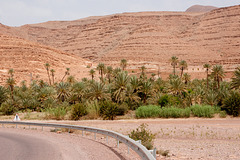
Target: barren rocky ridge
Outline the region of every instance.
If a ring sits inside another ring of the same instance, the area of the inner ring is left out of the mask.
[[[13,37],[19,37],[29,41],[60,50],[60,51],[77,56],[92,62],[103,62],[107,65],[119,66],[119,61],[124,58],[128,60],[129,65],[127,70],[138,70],[138,67],[145,65],[149,72],[157,72],[159,65],[161,76],[166,77],[172,70],[169,60],[172,56],[176,56],[187,61],[189,66],[187,71],[192,75],[192,78],[202,78],[205,74],[202,65],[205,63],[217,64],[222,64],[227,72],[228,79],[232,71],[239,65],[240,59],[240,5],[230,7],[215,9],[209,12],[150,12],[128,13],[97,17],[93,17],[72,21],[54,21],[17,27],[9,27],[2,25],[0,27],[0,33],[6,35]]]
[[[0,84],[5,82],[8,76],[8,70],[13,68],[15,72],[15,77],[18,83],[25,79],[29,83],[31,79],[33,80],[42,79],[46,80],[47,73],[45,67],[44,69],[44,64],[47,63],[51,64],[51,68],[55,70],[55,82],[59,82],[65,74],[66,68],[77,68],[69,71],[73,75],[77,78],[82,78],[80,77],[88,75],[86,65],[88,64],[86,60],[68,53],[63,52],[53,48],[35,43],[19,38],[4,35],[0,35],[0,65],[1,63],[0,72]]]

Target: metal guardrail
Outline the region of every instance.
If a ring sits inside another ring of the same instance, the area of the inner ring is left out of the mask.
[[[17,128],[17,125],[22,125],[35,126],[49,127],[60,128],[73,129],[80,130],[84,131],[91,132],[95,133],[94,136],[96,140],[96,133],[99,134],[105,135],[116,139],[117,141],[118,139],[118,144],[119,146],[119,141],[125,144],[138,154],[143,160],[155,160],[155,158],[154,158],[156,155],[153,156],[144,146],[132,139],[119,133],[113,131],[102,129],[90,127],[73,125],[60,124],[42,123],[27,122],[15,121],[0,121],[0,125],[1,123],[3,127],[4,124],[15,124]]]

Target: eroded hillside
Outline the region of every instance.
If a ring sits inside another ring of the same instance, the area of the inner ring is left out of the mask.
[[[0,84],[5,84],[6,80],[9,76],[7,71],[12,68],[15,72],[14,77],[17,83],[19,83],[25,79],[29,83],[31,79],[35,80],[39,80],[43,79],[43,80],[47,81],[47,74],[46,70],[44,66],[45,63],[49,63],[51,65],[50,68],[55,70],[55,82],[59,82],[65,74],[66,68],[70,68],[70,74],[74,76],[79,79],[83,77],[88,75],[86,65],[88,65],[88,62],[84,60],[79,57],[45,46],[30,42],[20,38],[12,37],[4,35],[0,35]]]
[[[100,17],[91,17],[84,19],[73,21],[61,21],[49,22],[8,29],[4,30],[0,28],[0,32],[10,34],[59,49],[65,52],[71,53],[94,62],[103,62],[108,65],[118,66],[120,60],[124,58],[129,62],[128,70],[138,70],[139,66],[146,65],[150,72],[156,72],[159,64],[161,74],[164,76],[168,75],[172,70],[169,60],[172,56],[176,56],[187,61],[188,65],[188,72],[194,77],[202,78],[204,74],[203,63],[209,63],[214,64],[218,63],[223,65],[226,71],[231,72],[240,64],[240,5],[231,7],[215,9],[210,12],[204,13],[174,12],[152,12],[126,13]]]

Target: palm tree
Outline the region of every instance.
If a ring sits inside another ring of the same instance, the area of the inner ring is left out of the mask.
[[[141,99],[132,87],[131,85],[127,85],[126,93],[125,97],[126,101],[128,103],[128,107],[129,105],[130,109],[134,110],[132,109],[136,109],[136,106],[137,108],[139,102]]]
[[[186,61],[185,60],[181,60],[179,63],[179,67],[181,71],[181,77],[182,79],[183,71],[183,70],[187,69],[188,66]]]
[[[73,85],[76,81],[75,77],[71,75],[71,77],[70,75],[67,79],[67,82],[71,85]]]
[[[114,69],[113,70],[113,76],[116,78],[119,72],[120,73],[122,70],[118,67]]]
[[[120,67],[121,66],[123,71],[124,71],[127,65],[127,60],[126,59],[122,59],[120,63]]]
[[[178,78],[171,78],[169,82],[169,91],[174,95],[178,95],[182,93],[184,90],[185,92],[185,86],[181,79],[177,77]]]
[[[41,88],[38,93],[37,96],[38,101],[43,104],[44,102],[50,100],[54,100],[56,97],[56,90],[52,87],[46,86],[42,88]]]
[[[47,71],[49,82],[50,86],[51,85],[50,72],[49,74],[50,65],[51,64],[47,63],[46,62],[45,67]]]
[[[145,80],[142,84],[139,92],[142,94],[142,99],[144,104],[146,104],[146,100],[153,94],[153,89],[151,88],[153,88],[152,84],[148,79],[146,82]]]
[[[151,75],[151,80],[154,81],[155,81],[155,77],[156,75],[157,74],[153,73]]]
[[[100,83],[96,81],[93,81],[90,85],[89,87],[91,88],[88,90],[87,91],[87,95],[89,99],[94,100],[100,101],[102,100],[109,99],[110,97],[110,96],[107,89],[106,85],[104,83]]]
[[[209,87],[209,77],[208,79],[209,76],[208,71],[209,73],[209,69],[211,69],[211,65],[207,63],[202,66],[205,68],[206,68],[206,72],[207,76],[206,75],[207,85],[207,90]]]
[[[167,91],[165,91],[166,89],[166,85],[165,81],[164,81],[160,78],[159,78],[154,82],[153,86],[154,90],[158,93],[163,93]]]
[[[97,71],[98,69],[100,76],[101,74],[101,82],[103,82],[103,75],[105,70],[105,66],[104,63],[99,63],[97,67]]]
[[[212,106],[216,106],[217,104],[217,93],[212,90],[211,90],[205,94],[204,99],[204,103]]]
[[[95,71],[96,70],[92,69],[89,71],[90,77],[91,75],[92,81],[94,79]]]
[[[13,77],[14,76],[13,72],[14,74],[14,70],[12,69],[11,69],[7,72],[11,75],[10,76],[7,80],[7,86],[9,86],[11,93],[12,100],[14,101],[14,97],[13,94],[14,90],[14,86],[16,83]]]
[[[131,87],[133,88],[134,92],[137,92],[140,88],[140,83],[139,79],[135,76],[131,76],[130,81]]]
[[[232,82],[231,83],[231,87],[235,89],[239,89],[240,85],[240,67],[239,67],[234,71],[234,75],[232,79],[231,77]]]
[[[123,102],[125,99],[126,93],[128,82],[129,84],[129,75],[128,77],[127,73],[123,72],[120,72],[116,78],[113,85],[114,90],[113,95],[114,99],[118,102],[116,103]]]
[[[111,78],[113,71],[113,70],[112,66],[108,66],[106,70],[107,76],[109,83],[111,83]]]
[[[176,66],[178,63],[178,58],[176,56],[172,56],[170,60],[171,64],[173,67],[173,74],[175,75],[176,74],[175,69],[176,71]]]
[[[211,74],[214,79],[215,82],[216,80],[217,84],[217,88],[221,87],[220,86],[220,81],[222,81],[222,80],[225,76],[223,68],[221,65],[215,65],[214,67],[213,65],[212,73]]]
[[[13,78],[14,74],[14,70],[13,69],[9,69],[8,73],[10,76],[10,78]]]
[[[70,98],[73,103],[79,102],[83,102],[84,96],[85,98],[86,84],[82,82],[78,82],[74,84],[71,88],[71,94],[72,92],[71,97],[72,98]]]
[[[54,79],[55,73],[54,75],[55,71],[56,70],[52,69],[50,71],[51,73],[53,85],[54,85]]]
[[[187,73],[184,73],[183,75],[183,79],[186,85],[187,84],[189,84],[187,83],[191,81],[191,76]]]
[[[141,75],[143,79],[145,76],[145,72],[146,68],[144,65],[140,67]]]
[[[71,68],[66,68],[65,74],[64,75],[61,81],[62,83],[64,79],[67,75],[70,75],[70,71],[69,73],[70,69]]]
[[[56,90],[57,88],[57,96],[58,94],[57,99],[62,102],[63,102],[70,96],[69,91],[69,87],[68,83],[61,82],[57,85]]]

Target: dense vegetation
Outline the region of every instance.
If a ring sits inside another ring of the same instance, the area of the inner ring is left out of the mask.
[[[45,64],[46,72],[49,81],[37,80],[33,80],[29,86],[23,81],[20,86],[17,86],[14,77],[14,70],[10,68],[8,78],[5,86],[0,86],[0,113],[3,115],[10,115],[20,111],[32,111],[45,112],[47,118],[58,119],[66,119],[66,117],[70,119],[77,120],[83,116],[90,118],[96,118],[101,117],[105,119],[113,120],[117,115],[124,115],[130,110],[136,110],[136,117],[162,117],[166,118],[171,117],[177,118],[182,117],[196,116],[201,117],[213,117],[213,114],[221,110],[225,111],[228,115],[239,116],[240,110],[240,96],[239,92],[240,80],[240,68],[237,68],[231,82],[222,81],[225,75],[222,65],[217,65],[213,66],[206,64],[202,67],[206,68],[206,78],[202,80],[196,79],[190,81],[190,75],[183,72],[187,67],[186,61],[178,61],[178,57],[171,57],[171,64],[173,67],[173,72],[167,80],[163,80],[154,74],[147,78],[145,66],[140,67],[140,75],[130,75],[126,70],[127,66],[127,62],[124,58],[120,63],[120,68],[113,68],[100,62],[96,69],[92,69],[89,73],[91,77],[90,79],[84,78],[80,81],[76,81],[74,77],[70,75],[70,69],[67,68],[60,82],[55,82],[55,71],[51,69],[49,63]],[[179,75],[176,74],[178,69]],[[96,75],[98,70],[99,76]]]

